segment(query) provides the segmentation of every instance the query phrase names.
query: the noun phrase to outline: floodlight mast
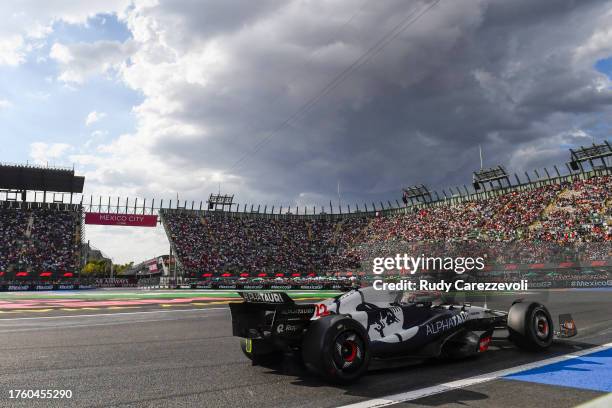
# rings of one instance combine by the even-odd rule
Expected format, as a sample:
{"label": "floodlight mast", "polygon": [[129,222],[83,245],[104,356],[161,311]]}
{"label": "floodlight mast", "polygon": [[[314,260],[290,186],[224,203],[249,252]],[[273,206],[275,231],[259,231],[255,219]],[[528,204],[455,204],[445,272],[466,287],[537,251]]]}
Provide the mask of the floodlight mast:
{"label": "floodlight mast", "polygon": [[473,173],[473,186],[476,191],[478,191],[482,188],[486,191],[487,184],[491,189],[495,189],[493,183],[496,182],[499,188],[510,187],[511,185],[508,175],[504,168],[500,165],[492,168],[485,169],[481,169]]}
{"label": "floodlight mast", "polygon": [[[570,161],[569,165],[571,170],[584,172],[585,170],[583,164],[584,162],[588,162],[593,170],[596,170],[600,168],[608,168],[610,167],[606,161],[607,158],[612,156],[612,147],[607,140],[600,144],[593,143],[593,145],[586,147],[582,146],[578,149],[570,149]],[[598,166],[594,164],[593,160],[601,160],[602,165]]]}
{"label": "floodlight mast", "polygon": [[225,211],[226,207],[231,211],[233,203],[234,195],[209,194],[211,195],[207,201],[209,210],[213,210],[217,211],[218,210]]}

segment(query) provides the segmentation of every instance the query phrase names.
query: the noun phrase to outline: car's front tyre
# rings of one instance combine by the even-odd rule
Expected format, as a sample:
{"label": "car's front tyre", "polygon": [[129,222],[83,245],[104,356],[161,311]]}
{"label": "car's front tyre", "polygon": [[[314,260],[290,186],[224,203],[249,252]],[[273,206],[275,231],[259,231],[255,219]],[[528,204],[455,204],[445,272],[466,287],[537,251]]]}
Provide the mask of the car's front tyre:
{"label": "car's front tyre", "polygon": [[521,348],[532,350],[542,350],[548,348],[552,343],[554,335],[553,322],[550,314],[544,305],[533,302],[520,302],[512,305],[508,314],[508,328],[511,341]]}

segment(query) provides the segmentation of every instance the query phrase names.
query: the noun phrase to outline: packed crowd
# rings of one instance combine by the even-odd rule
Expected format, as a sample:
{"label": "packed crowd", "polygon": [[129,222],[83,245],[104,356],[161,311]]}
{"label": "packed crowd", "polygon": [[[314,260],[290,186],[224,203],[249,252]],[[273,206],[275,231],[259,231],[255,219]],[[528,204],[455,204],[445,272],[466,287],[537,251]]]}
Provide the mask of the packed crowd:
{"label": "packed crowd", "polygon": [[50,209],[20,209],[0,208],[0,259],[0,272],[19,271],[32,271],[37,272],[48,271],[55,272],[76,271],[78,267],[78,253],[80,245],[77,233],[80,223],[80,213],[73,211],[65,211]]}
{"label": "packed crowd", "polygon": [[397,246],[409,243],[442,245],[438,249],[449,257],[454,253],[486,253],[490,262],[500,263],[575,262],[608,259],[612,256],[612,176],[605,176],[541,186],[487,198],[451,205],[440,203],[399,212],[339,217],[312,217],[296,216],[270,217],[186,211],[167,211],[162,214],[169,237],[186,271],[218,273],[223,272],[306,272],[329,273],[359,269],[365,261],[375,256],[400,253]]}
{"label": "packed crowd", "polygon": [[184,268],[199,271],[226,271],[238,273],[243,271],[274,272],[296,272],[301,273],[324,270],[355,268],[359,266],[358,259],[346,250],[357,230],[354,224],[350,222],[346,224],[329,219],[311,220],[304,217],[292,217],[284,219],[270,219],[250,217],[230,217],[218,216],[202,217],[190,212],[170,212],[164,216],[170,239],[175,245],[178,256]]}
{"label": "packed crowd", "polygon": [[578,270],[572,268],[565,270],[554,270],[532,271],[527,272],[523,271],[519,272],[514,271],[498,272],[484,274],[478,278],[490,282],[517,282],[521,280],[526,280],[531,284],[539,282],[572,281],[571,280],[590,282],[588,281],[612,281],[612,269],[609,268],[597,270],[590,269]]}
{"label": "packed crowd", "polygon": [[564,187],[564,184],[553,184],[529,190],[511,192],[497,197],[474,201],[465,202],[458,205],[440,205],[417,209],[406,214],[403,213],[384,217],[378,217],[370,224],[366,233],[367,240],[371,242],[388,241],[440,241],[480,239],[484,240],[505,241],[519,239],[524,236],[528,227],[536,220],[544,209]]}
{"label": "packed crowd", "polygon": [[612,206],[607,205],[612,198],[612,177],[595,177],[582,181],[576,181],[555,200],[550,209],[547,209],[541,217],[542,221],[530,232],[530,239],[560,242],[594,242],[609,241],[612,237],[612,225],[607,222],[612,216]]}

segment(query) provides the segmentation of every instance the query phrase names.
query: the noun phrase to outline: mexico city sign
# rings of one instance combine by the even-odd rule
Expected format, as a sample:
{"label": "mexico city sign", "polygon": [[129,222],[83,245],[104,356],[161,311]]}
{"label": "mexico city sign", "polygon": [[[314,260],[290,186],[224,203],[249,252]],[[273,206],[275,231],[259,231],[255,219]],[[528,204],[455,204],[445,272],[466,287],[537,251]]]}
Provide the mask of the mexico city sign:
{"label": "mexico city sign", "polygon": [[155,227],[157,224],[158,215],[121,214],[105,213],[95,213],[89,212],[85,214],[85,224],[102,225],[128,226],[143,227]]}

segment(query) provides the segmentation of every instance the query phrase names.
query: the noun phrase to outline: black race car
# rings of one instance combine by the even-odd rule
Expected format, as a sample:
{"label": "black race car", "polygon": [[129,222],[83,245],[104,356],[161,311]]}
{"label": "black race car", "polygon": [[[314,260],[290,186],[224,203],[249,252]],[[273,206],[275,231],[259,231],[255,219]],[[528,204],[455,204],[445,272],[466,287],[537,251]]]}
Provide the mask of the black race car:
{"label": "black race car", "polygon": [[370,287],[351,291],[337,297],[315,304],[297,304],[284,292],[239,292],[245,302],[230,304],[234,336],[241,337],[241,346],[244,353],[255,364],[265,364],[287,357],[298,358],[311,371],[331,381],[343,383],[354,381],[375,365],[391,366],[433,358],[462,358],[487,351],[495,329],[507,329],[511,341],[520,347],[533,350],[542,350],[550,346],[554,336],[571,337],[578,333],[570,315],[560,315],[560,332],[554,333],[551,315],[544,305],[533,302],[514,301],[508,312],[494,310],[465,303],[461,305],[415,298],[404,300],[402,292],[377,291]]}

